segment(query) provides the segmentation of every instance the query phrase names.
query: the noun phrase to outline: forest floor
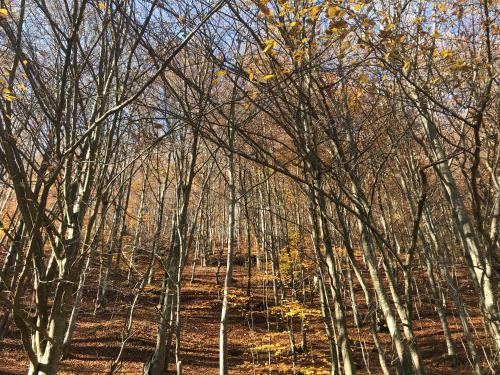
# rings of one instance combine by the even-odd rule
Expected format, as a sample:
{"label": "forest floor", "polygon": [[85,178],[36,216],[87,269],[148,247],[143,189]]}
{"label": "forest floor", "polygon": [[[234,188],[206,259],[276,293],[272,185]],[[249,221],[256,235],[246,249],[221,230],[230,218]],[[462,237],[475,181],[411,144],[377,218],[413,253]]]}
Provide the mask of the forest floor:
{"label": "forest floor", "polygon": [[[293,367],[287,330],[278,329],[271,316],[269,330],[265,312],[263,308],[264,284],[262,275],[254,275],[253,295],[249,305],[250,311],[245,308],[246,270],[242,267],[235,267],[232,292],[233,298],[229,323],[229,357],[231,374],[293,374]],[[118,286],[126,284],[118,272],[113,277],[114,288],[108,299],[108,311],[92,314],[97,285],[90,281],[85,293],[82,307],[69,358],[60,363],[59,374],[106,374],[110,364],[118,354],[121,344],[121,333],[127,318],[133,294],[131,289],[122,289]],[[189,282],[191,267],[186,267],[185,281],[182,290],[182,311],[181,353],[184,375],[198,374],[209,375],[218,373],[218,344],[221,303],[220,290],[216,284],[216,267],[198,267],[194,284]],[[464,353],[461,330],[450,306],[450,325],[457,350],[460,354],[463,364],[455,368],[446,359],[446,349],[440,323],[430,301],[419,300],[415,329],[428,374],[463,375],[472,373]],[[135,309],[132,335],[126,343],[119,374],[141,374],[143,364],[150,356],[154,348],[158,316],[157,308],[159,289],[147,288]],[[328,347],[321,318],[314,312],[319,312],[319,303],[316,299],[309,305],[311,314],[308,324],[307,336],[309,351],[304,354],[298,354],[295,365],[296,374],[329,374]],[[359,374],[380,374],[378,355],[374,349],[368,322],[358,329],[351,324],[349,329],[355,360],[359,365]],[[28,366],[27,358],[22,349],[19,333],[12,324],[9,332],[0,344],[0,374],[25,374]],[[467,299],[470,322],[476,330],[476,342],[481,353],[488,340],[484,336],[482,321],[477,310],[473,291],[464,278],[461,287]],[[389,349],[390,341],[388,333],[379,333],[383,343]],[[300,344],[300,327],[296,324],[296,342]],[[361,290],[356,288],[361,307],[363,298]],[[161,285],[159,272],[155,285]],[[221,268],[220,273],[222,282],[225,269]],[[169,373],[175,374],[172,362]],[[267,292],[272,296],[272,288]]]}

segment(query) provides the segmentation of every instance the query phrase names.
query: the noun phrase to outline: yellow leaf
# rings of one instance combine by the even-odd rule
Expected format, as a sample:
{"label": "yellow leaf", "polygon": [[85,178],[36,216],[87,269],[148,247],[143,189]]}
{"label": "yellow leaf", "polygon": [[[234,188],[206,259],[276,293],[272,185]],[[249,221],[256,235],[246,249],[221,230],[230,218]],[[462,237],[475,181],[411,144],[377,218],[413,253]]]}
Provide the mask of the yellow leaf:
{"label": "yellow leaf", "polygon": [[364,4],[360,3],[356,3],[354,6],[354,10],[357,11],[361,10]]}
{"label": "yellow leaf", "polygon": [[101,0],[98,4],[98,5],[101,10],[105,10],[106,8],[106,4],[102,1]]}
{"label": "yellow leaf", "polygon": [[274,75],[272,74],[267,74],[269,75],[265,75],[260,78],[261,81],[266,81],[274,77]]}
{"label": "yellow leaf", "polygon": [[27,89],[27,88],[23,83],[19,83],[15,86],[19,89],[23,91],[26,91]]}
{"label": "yellow leaf", "polygon": [[441,13],[445,12],[447,5],[446,7],[446,3],[439,3],[438,2],[437,7],[440,13],[441,11]]}
{"label": "yellow leaf", "polygon": [[305,51],[301,50],[295,50],[293,54],[293,58],[299,63],[301,63],[303,59],[303,57],[305,53]]}
{"label": "yellow leaf", "polygon": [[403,66],[403,69],[402,69],[405,74],[408,73],[411,63],[409,60],[406,60]]}
{"label": "yellow leaf", "polygon": [[8,10],[5,8],[0,8],[0,16],[4,16],[8,14]]}
{"label": "yellow leaf", "polygon": [[266,52],[270,50],[275,48],[277,44],[277,42],[276,41],[272,39],[269,39],[264,42],[265,48],[264,47],[263,52]]}
{"label": "yellow leaf", "polygon": [[426,20],[425,17],[421,16],[417,17],[416,16],[414,23],[417,24],[421,24]]}
{"label": "yellow leaf", "polygon": [[318,6],[314,6],[310,8],[311,20],[315,20],[317,19],[320,12],[320,8]]}
{"label": "yellow leaf", "polygon": [[29,64],[28,63],[28,60],[24,59],[23,61],[22,59],[22,64],[25,65]]}
{"label": "yellow leaf", "polygon": [[244,70],[246,71],[248,75],[248,79],[251,81],[255,80],[254,79],[254,73],[248,68]]}
{"label": "yellow leaf", "polygon": [[227,75],[227,72],[224,70],[220,70],[215,74],[220,77]]}
{"label": "yellow leaf", "polygon": [[327,17],[330,18],[334,18],[336,16],[337,12],[337,7],[333,6],[329,6],[331,7],[328,7],[327,12]]}
{"label": "yellow leaf", "polygon": [[447,58],[447,57],[452,55],[452,52],[447,49],[445,49],[441,51],[440,54],[443,58]]}
{"label": "yellow leaf", "polygon": [[369,79],[368,78],[365,74],[361,74],[359,77],[359,81],[363,83],[368,83]]}

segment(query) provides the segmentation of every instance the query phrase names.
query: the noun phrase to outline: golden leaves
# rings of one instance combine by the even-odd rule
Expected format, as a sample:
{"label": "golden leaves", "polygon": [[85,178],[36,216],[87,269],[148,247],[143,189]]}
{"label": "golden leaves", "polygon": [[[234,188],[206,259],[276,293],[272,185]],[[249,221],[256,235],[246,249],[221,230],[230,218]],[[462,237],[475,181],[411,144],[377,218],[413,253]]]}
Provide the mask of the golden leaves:
{"label": "golden leaves", "polygon": [[262,76],[258,79],[262,82],[265,82],[270,79],[274,77],[274,74],[268,74],[266,75]]}
{"label": "golden leaves", "polygon": [[319,6],[314,6],[309,9],[310,16],[310,20],[315,21],[318,17],[319,13],[320,15],[321,10]]}
{"label": "golden leaves", "polygon": [[447,49],[444,49],[439,53],[441,57],[446,58],[447,58],[453,55],[453,51],[452,53],[451,51]]}
{"label": "golden leaves", "polygon": [[327,17],[329,18],[333,18],[337,15],[336,14],[338,8],[334,6],[330,6],[329,8],[328,6],[327,13]]}
{"label": "golden leaves", "polygon": [[439,11],[439,12],[443,13],[445,12],[447,8],[447,4],[442,2],[437,4],[437,8]]}
{"label": "golden leaves", "polygon": [[281,6],[279,13],[280,18],[281,17],[285,16],[289,11],[290,13],[292,9],[288,2],[279,1],[279,3]]}
{"label": "golden leaves", "polygon": [[426,20],[426,18],[422,16],[420,16],[415,18],[414,23],[417,25],[419,25],[423,24]]}
{"label": "golden leaves", "polygon": [[286,67],[282,67],[281,69],[280,67],[280,72],[278,72],[282,75],[290,74],[292,71],[292,70]]}
{"label": "golden leaves", "polygon": [[248,75],[248,79],[251,81],[255,80],[254,79],[254,73],[248,68],[245,69],[245,70]]}
{"label": "golden leaves", "polygon": [[227,76],[228,72],[226,70],[222,69],[215,72],[215,77],[212,82],[214,84],[218,83],[219,82],[223,79],[223,77]]}
{"label": "golden leaves", "polygon": [[264,42],[265,49],[264,47],[263,52],[267,52],[277,47],[277,42],[276,41],[272,39],[269,39]]}
{"label": "golden leaves", "polygon": [[364,4],[362,3],[357,2],[359,3],[355,3],[353,9],[356,11],[360,11],[364,6]]}
{"label": "golden leaves", "polygon": [[403,65],[402,69],[405,74],[407,74],[409,70],[411,65],[411,61],[410,60],[406,60]]}
{"label": "golden leaves", "polygon": [[331,19],[335,18],[339,18],[343,16],[346,12],[346,10],[341,8],[337,6],[329,6],[327,10],[327,18]]}
{"label": "golden leaves", "polygon": [[281,306],[275,306],[269,309],[272,314],[278,314],[282,315],[286,317],[299,317],[304,319],[321,316],[321,310],[315,308],[311,308],[307,306],[296,300],[283,300]]}
{"label": "golden leaves", "polygon": [[3,91],[3,96],[6,101],[13,102],[16,98],[16,97],[8,88],[4,88]]}
{"label": "golden leaves", "polygon": [[306,52],[304,50],[298,49],[293,52],[293,59],[299,63],[299,64],[302,63],[304,57]]}
{"label": "golden leaves", "polygon": [[329,24],[329,26],[326,32],[328,34],[336,33],[340,33],[345,29],[347,29],[349,25],[346,21],[342,19],[337,19],[339,20],[331,20]]}

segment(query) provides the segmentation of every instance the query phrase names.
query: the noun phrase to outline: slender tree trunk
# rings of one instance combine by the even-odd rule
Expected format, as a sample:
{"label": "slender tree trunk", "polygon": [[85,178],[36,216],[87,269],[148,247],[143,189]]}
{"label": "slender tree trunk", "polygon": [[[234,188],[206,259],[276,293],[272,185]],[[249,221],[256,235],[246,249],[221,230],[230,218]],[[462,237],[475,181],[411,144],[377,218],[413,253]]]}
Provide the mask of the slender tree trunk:
{"label": "slender tree trunk", "polygon": [[[234,174],[235,174],[234,155],[231,151],[228,157],[228,168],[227,179],[229,191],[229,204],[228,221],[227,244],[227,251],[226,272],[224,284],[222,307],[220,323],[219,344],[219,375],[228,375],[227,345],[228,341],[228,316],[229,310],[228,300],[230,291],[232,276],[234,245],[235,214],[236,202],[236,190]],[[235,135],[230,134],[230,138]]]}

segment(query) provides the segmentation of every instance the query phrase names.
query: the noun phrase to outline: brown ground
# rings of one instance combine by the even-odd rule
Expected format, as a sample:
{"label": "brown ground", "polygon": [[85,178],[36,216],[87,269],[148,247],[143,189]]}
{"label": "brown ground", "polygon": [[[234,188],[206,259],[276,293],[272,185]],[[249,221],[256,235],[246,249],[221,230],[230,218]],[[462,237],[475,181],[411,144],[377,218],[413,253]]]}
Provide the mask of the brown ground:
{"label": "brown ground", "polygon": [[[84,296],[84,303],[75,335],[70,358],[61,362],[59,374],[105,374],[121,345],[121,332],[128,315],[128,303],[132,300],[131,289],[122,289],[116,286],[125,284],[115,274],[115,288],[109,299],[109,312],[92,315],[96,286],[91,283]],[[215,282],[215,267],[198,268],[195,284],[186,280],[182,292],[182,359],[184,374],[201,374],[206,375],[218,373],[218,342],[220,311],[221,306]],[[292,373],[291,357],[288,353],[288,337],[286,332],[279,332],[274,323],[270,325],[271,335],[267,334],[267,326],[264,311],[245,312],[243,299],[237,301],[231,310],[229,340],[230,374]],[[454,368],[444,357],[446,349],[439,321],[431,305],[422,298],[416,317],[416,331],[428,374],[463,375],[472,373],[464,354],[459,326],[450,309],[450,324],[457,349],[463,358],[464,365]],[[133,335],[127,342],[123,356],[123,364],[119,373],[126,374],[141,374],[142,365],[153,351],[157,321],[156,305],[158,300],[157,289],[151,287],[141,299],[134,315]],[[320,318],[314,317],[310,319],[308,337],[311,351],[297,358],[296,369],[305,374],[328,374],[327,349],[324,331]],[[4,340],[0,342],[0,374],[26,374],[28,362],[22,350],[18,331],[12,326]],[[358,374],[368,374],[363,363],[363,355],[368,358],[371,374],[379,374],[377,354],[373,351],[367,323],[359,331],[354,327],[349,327],[355,359],[362,366]],[[488,343],[482,330],[482,322],[474,305],[473,292],[463,279],[463,292],[469,301],[470,321],[477,330],[479,349]],[[236,267],[233,295],[244,296],[246,281],[243,268]],[[262,277],[256,276],[255,280],[261,287],[256,289],[252,302],[255,306],[263,299]],[[268,353],[265,344],[270,344],[272,353],[271,366],[267,365]],[[388,333],[380,333],[381,338],[386,345],[390,342]],[[320,306],[315,300],[310,307],[316,309]],[[251,351],[260,344],[262,351]],[[297,343],[300,341],[297,325]],[[421,290],[421,295],[425,295],[427,291]],[[359,289],[360,300],[362,295]]]}

